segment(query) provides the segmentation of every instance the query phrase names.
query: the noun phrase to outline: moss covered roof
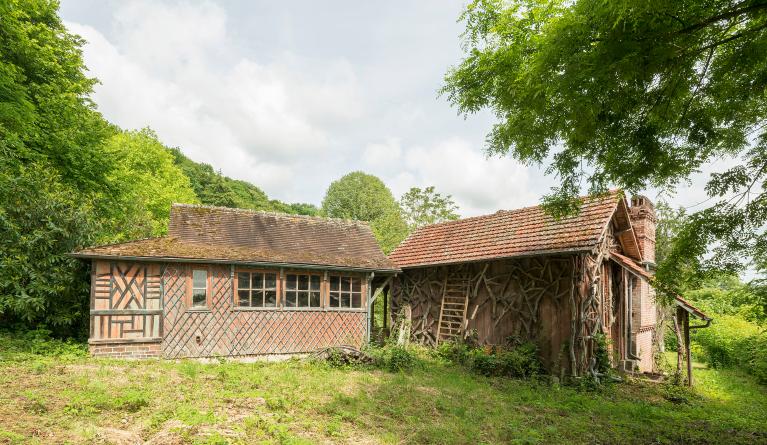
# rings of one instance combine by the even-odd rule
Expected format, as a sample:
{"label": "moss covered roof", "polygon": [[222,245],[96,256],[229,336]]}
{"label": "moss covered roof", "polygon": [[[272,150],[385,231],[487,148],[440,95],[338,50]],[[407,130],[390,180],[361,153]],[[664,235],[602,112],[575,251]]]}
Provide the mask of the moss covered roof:
{"label": "moss covered roof", "polygon": [[74,253],[78,257],[88,258],[103,257],[155,258],[169,260],[213,260],[220,262],[326,266],[340,268],[379,270],[397,270],[396,266],[383,254],[367,224],[355,221],[283,214],[217,207],[174,204],[172,208],[168,236],[86,248]]}

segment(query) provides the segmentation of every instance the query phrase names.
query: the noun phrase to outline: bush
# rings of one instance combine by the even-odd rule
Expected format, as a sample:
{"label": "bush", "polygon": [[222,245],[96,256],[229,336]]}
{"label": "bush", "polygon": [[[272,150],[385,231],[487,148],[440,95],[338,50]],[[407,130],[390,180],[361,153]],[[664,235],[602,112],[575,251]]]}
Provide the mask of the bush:
{"label": "bush", "polygon": [[414,353],[404,346],[397,345],[389,347],[388,359],[386,363],[386,367],[393,372],[408,371],[414,368],[417,364],[418,360]]}
{"label": "bush", "polygon": [[373,357],[375,365],[381,368],[386,369],[392,372],[398,372],[409,371],[420,365],[420,360],[412,347],[408,346],[393,344],[388,344],[382,347],[378,347],[372,346],[365,350],[369,355]]}
{"label": "bush", "polygon": [[502,376],[518,378],[529,378],[541,373],[542,368],[538,356],[537,347],[532,343],[522,343],[510,349],[492,348],[488,351],[481,348],[471,348],[461,342],[442,342],[437,349],[437,355],[454,363],[468,367],[478,374],[489,376]]}
{"label": "bush", "polygon": [[35,360],[41,356],[46,357],[55,357],[59,359],[70,359],[87,356],[88,352],[87,345],[82,342],[75,341],[71,339],[66,340],[62,340],[51,338],[51,331],[43,329],[38,329],[10,334],[8,333],[0,332],[0,359],[19,361]]}
{"label": "bush", "polygon": [[738,367],[753,375],[762,383],[767,383],[767,333],[758,325],[750,322],[738,316],[728,315],[716,315],[710,327],[692,331],[692,343],[693,352],[702,360],[708,363],[713,367]]}
{"label": "bush", "polygon": [[664,327],[664,347],[666,351],[677,351],[678,347],[676,334],[673,328],[673,321],[669,321],[670,327]]}
{"label": "bush", "polygon": [[444,341],[437,346],[436,350],[436,354],[440,357],[444,359],[460,365],[468,365],[471,357],[472,348],[462,342]]}
{"label": "bush", "polygon": [[605,334],[599,333],[594,334],[595,348],[594,357],[596,361],[596,370],[600,373],[604,374],[609,372],[611,370],[610,359],[610,349]]}

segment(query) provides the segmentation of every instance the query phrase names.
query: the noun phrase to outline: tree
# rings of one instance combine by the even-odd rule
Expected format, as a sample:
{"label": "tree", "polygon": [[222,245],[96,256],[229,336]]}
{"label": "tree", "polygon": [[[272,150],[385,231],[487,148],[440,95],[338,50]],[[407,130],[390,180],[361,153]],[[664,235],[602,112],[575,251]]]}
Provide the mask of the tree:
{"label": "tree", "polygon": [[400,202],[404,219],[410,231],[414,230],[425,225],[446,221],[455,220],[460,217],[456,212],[458,208],[452,199],[451,195],[442,195],[435,192],[434,186],[430,186],[423,189],[413,187],[401,197]]}
{"label": "tree", "polygon": [[391,192],[379,178],[359,171],[350,173],[330,184],[322,203],[322,214],[331,217],[350,219],[369,222],[372,230],[383,251],[387,254],[396,247],[407,235],[407,226],[402,218],[401,211]]}
{"label": "tree", "polygon": [[0,2],[0,15],[2,22],[0,36],[0,155],[5,161],[2,167],[11,169],[33,163],[44,164],[59,174],[53,178],[67,183],[77,190],[85,193],[103,189],[113,161],[101,151],[101,142],[115,130],[97,113],[89,96],[96,81],[86,76],[80,48],[83,42],[78,36],[69,33],[57,15],[58,3],[51,1],[11,1]]}
{"label": "tree", "polygon": [[684,226],[687,218],[686,212],[684,208],[673,209],[666,201],[658,201],[655,205],[655,214],[657,219],[655,235],[656,246],[655,253],[655,258],[657,263],[663,263],[670,254],[677,235]]}
{"label": "tree", "polygon": [[161,235],[167,232],[171,204],[175,202],[195,204],[199,202],[187,176],[174,164],[174,158],[151,130],[146,129],[139,131],[126,131],[113,135],[105,145],[105,150],[116,158],[116,167],[108,176],[109,187],[113,194],[110,201],[114,204],[109,215],[110,233],[113,240],[126,240]]}
{"label": "tree", "polygon": [[5,325],[21,323],[26,326],[45,325],[55,329],[58,334],[82,334],[87,325],[88,303],[87,267],[79,261],[69,258],[65,254],[91,243],[103,233],[101,211],[110,207],[109,176],[116,163],[103,149],[103,141],[116,130],[99,115],[89,97],[95,80],[86,76],[80,48],[83,40],[68,32],[57,15],[57,3],[52,1],[11,1],[0,2],[0,321]]}
{"label": "tree", "polygon": [[258,187],[246,181],[232,179],[214,170],[212,166],[204,163],[197,163],[187,157],[177,148],[168,149],[174,159],[175,164],[179,167],[190,180],[191,185],[202,204],[226,207],[280,212],[285,213],[309,215],[316,215],[319,211],[315,205],[303,203],[288,204],[277,200],[269,199],[265,192]]}
{"label": "tree", "polygon": [[[548,163],[547,173],[556,175],[561,181],[543,201],[555,216],[575,211],[576,198],[585,180],[591,193],[603,192],[613,185],[632,193],[650,186],[671,190],[706,163],[734,156],[740,165],[712,175],[706,189],[713,200],[710,207],[690,214],[671,251],[659,276],[672,277],[682,255],[695,256],[695,270],[739,270],[752,254],[758,258],[767,257],[767,241],[763,228],[767,220],[767,140],[765,114],[767,107],[767,69],[763,56],[767,51],[767,2],[750,0],[669,2],[657,0],[642,2],[622,0],[531,1],[474,0],[463,13],[466,58],[448,73],[442,91],[463,114],[490,108],[499,119],[487,137],[487,151],[492,154],[510,154],[525,163]],[[713,254],[703,258],[710,247]]]}
{"label": "tree", "polygon": [[0,170],[0,261],[0,321],[7,325],[20,322],[28,326],[42,324],[55,329],[59,334],[82,335],[88,319],[88,296],[89,290],[87,269],[83,263],[63,254],[93,243],[100,229],[92,207],[83,202],[76,191],[62,182],[49,167],[33,164],[14,170],[4,168]]}

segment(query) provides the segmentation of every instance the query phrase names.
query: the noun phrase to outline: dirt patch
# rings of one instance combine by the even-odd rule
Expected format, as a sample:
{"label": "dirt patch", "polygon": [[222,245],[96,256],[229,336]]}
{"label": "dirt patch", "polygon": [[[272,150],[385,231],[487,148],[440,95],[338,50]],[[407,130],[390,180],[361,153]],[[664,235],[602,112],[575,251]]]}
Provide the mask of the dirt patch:
{"label": "dirt patch", "polygon": [[144,443],[144,445],[184,445],[186,442],[184,437],[192,428],[177,420],[170,420],[165,423],[160,431],[155,434]]}
{"label": "dirt patch", "polygon": [[95,432],[94,443],[101,445],[143,445],[144,442],[139,435],[133,432],[129,431],[112,428],[100,428]]}

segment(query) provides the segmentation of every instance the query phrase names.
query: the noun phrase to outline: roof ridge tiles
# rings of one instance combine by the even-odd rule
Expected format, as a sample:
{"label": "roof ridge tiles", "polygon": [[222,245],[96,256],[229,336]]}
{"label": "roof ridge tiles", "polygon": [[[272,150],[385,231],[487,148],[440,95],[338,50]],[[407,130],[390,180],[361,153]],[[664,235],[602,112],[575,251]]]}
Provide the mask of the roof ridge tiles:
{"label": "roof ridge tiles", "polygon": [[[543,211],[543,206],[540,204],[537,205],[527,206],[514,209],[501,209],[491,213],[472,216],[455,220],[439,222],[427,225],[417,229],[413,234],[426,228],[439,227],[443,227],[449,225],[478,221],[482,219],[487,219],[496,216],[513,216],[524,211],[539,210]],[[603,195],[585,196],[578,197],[582,202],[582,206],[591,204],[600,203],[600,201],[606,201],[611,198],[618,196],[619,190],[612,189]],[[560,221],[579,217],[583,210],[591,210],[589,209],[581,209],[582,211],[574,215],[567,215],[560,219]],[[548,215],[544,214],[543,219]]]}

